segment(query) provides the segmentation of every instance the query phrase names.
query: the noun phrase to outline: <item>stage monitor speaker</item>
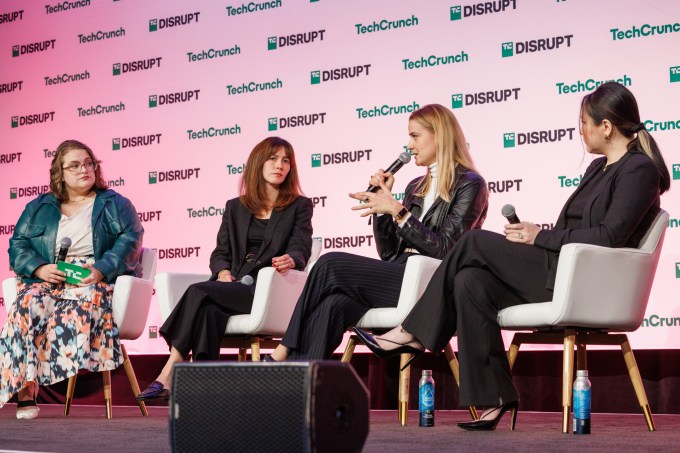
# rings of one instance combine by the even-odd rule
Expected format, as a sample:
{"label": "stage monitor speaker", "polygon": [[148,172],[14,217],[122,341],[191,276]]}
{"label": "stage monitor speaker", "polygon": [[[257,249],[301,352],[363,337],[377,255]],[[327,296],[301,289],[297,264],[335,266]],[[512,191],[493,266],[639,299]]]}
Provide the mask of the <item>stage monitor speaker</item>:
{"label": "stage monitor speaker", "polygon": [[360,452],[368,435],[369,419],[368,391],[350,364],[331,361],[250,363],[207,362],[181,363],[174,366],[170,404],[170,441],[173,452],[320,452]]}

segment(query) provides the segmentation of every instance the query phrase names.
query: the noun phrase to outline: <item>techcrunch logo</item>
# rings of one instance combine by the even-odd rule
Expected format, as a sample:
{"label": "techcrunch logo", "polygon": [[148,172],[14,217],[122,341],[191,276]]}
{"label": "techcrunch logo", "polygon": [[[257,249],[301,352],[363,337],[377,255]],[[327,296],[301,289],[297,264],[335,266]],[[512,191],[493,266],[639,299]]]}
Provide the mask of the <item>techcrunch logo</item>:
{"label": "techcrunch logo", "polygon": [[200,53],[187,52],[189,62],[199,61],[207,59],[212,59],[219,58],[227,56],[236,55],[241,53],[241,49],[238,45],[234,45],[233,47],[225,49],[215,50],[216,49],[201,50]]}
{"label": "techcrunch logo", "polygon": [[324,38],[325,29],[320,30],[277,37],[268,37],[267,46],[268,50],[275,50],[282,47],[287,47],[314,42],[318,37],[321,42]]}
{"label": "techcrunch logo", "polygon": [[161,249],[157,249],[158,255],[159,260],[164,259],[185,258],[198,257],[199,255],[200,246],[196,246],[194,247],[173,248]]}
{"label": "techcrunch logo", "polygon": [[311,71],[310,75],[312,85],[330,81],[359,77],[363,74],[369,76],[371,64],[364,64],[366,65],[361,65],[324,70]]}
{"label": "techcrunch logo", "polygon": [[411,113],[421,107],[415,101],[409,105],[394,106],[384,105],[380,107],[376,106],[366,109],[360,107],[355,109],[359,119],[394,115],[407,113]]}
{"label": "techcrunch logo", "polygon": [[124,178],[120,177],[116,180],[111,180],[107,181],[107,187],[117,187],[124,186],[125,184]]}
{"label": "techcrunch logo", "polygon": [[670,81],[671,83],[680,82],[680,66],[669,67],[670,77]]}
{"label": "techcrunch logo", "polygon": [[513,100],[518,100],[518,96],[521,88],[517,87],[517,88],[494,90],[467,94],[460,93],[452,95],[452,109],[461,108],[467,105],[481,105],[495,103],[501,103]]}
{"label": "techcrunch logo", "polygon": [[81,0],[77,1],[66,1],[52,5],[45,5],[46,14],[51,14],[75,9],[83,7],[90,6],[90,0]]}
{"label": "techcrunch logo", "polygon": [[108,31],[107,32],[101,31],[93,32],[88,35],[80,34],[78,35],[79,43],[82,44],[109,39],[125,36],[126,32],[124,28],[120,27],[118,30]]}
{"label": "techcrunch logo", "polygon": [[525,53],[531,53],[552,50],[556,50],[566,43],[566,47],[570,47],[573,35],[563,35],[526,41],[516,42],[506,42],[501,44],[502,58],[510,57]]}
{"label": "techcrunch logo", "polygon": [[138,212],[138,215],[141,222],[149,222],[157,220],[160,221],[160,218],[162,211],[160,210],[156,211],[154,211]]}
{"label": "techcrunch logo", "polygon": [[275,0],[277,1],[261,2],[259,3],[251,2],[247,4],[242,4],[240,7],[226,6],[228,16],[233,16],[250,13],[263,11],[271,9],[278,8],[282,6],[281,0]]}
{"label": "techcrunch logo", "polygon": [[204,217],[209,217],[222,216],[225,211],[224,207],[220,208],[212,206],[208,207],[208,208],[204,207],[197,209],[191,208],[187,208],[189,218]]}
{"label": "techcrunch logo", "polygon": [[669,219],[668,228],[676,228],[680,227],[680,219],[677,219],[671,218]]}
{"label": "techcrunch logo", "polygon": [[139,60],[121,63],[114,63],[112,67],[112,72],[113,76],[117,76],[126,73],[152,69],[161,66],[162,57],[156,57],[143,60]]}
{"label": "techcrunch logo", "polygon": [[314,125],[320,121],[321,125],[325,123],[326,112],[321,113],[315,113],[311,114],[277,118],[275,117],[268,119],[268,131],[275,131],[279,129],[290,128]]}
{"label": "techcrunch logo", "polygon": [[112,150],[117,151],[122,149],[138,147],[143,146],[150,146],[156,144],[160,144],[160,140],[162,135],[160,132],[156,134],[150,134],[142,136],[137,136],[122,138],[118,137],[112,139]]}
{"label": "techcrunch logo", "polygon": [[675,33],[680,32],[680,23],[677,22],[672,24],[657,25],[653,26],[649,24],[644,24],[640,27],[634,26],[631,28],[626,30],[622,30],[615,28],[610,29],[614,41],[619,40],[639,38],[639,37],[656,36],[668,33]]}
{"label": "techcrunch logo", "polygon": [[16,90],[21,92],[22,88],[23,81],[13,81],[15,82],[4,83],[0,84],[0,94],[5,93],[9,93],[14,91]]}
{"label": "techcrunch logo", "polygon": [[46,112],[38,114],[34,114],[21,116],[11,116],[11,128],[15,128],[28,125],[45,123],[54,121],[54,116],[55,112],[54,111],[50,112]]}
{"label": "techcrunch logo", "polygon": [[152,171],[148,173],[148,184],[156,184],[162,182],[167,182],[183,180],[187,180],[192,178],[199,179],[199,174],[200,168],[192,168],[188,169],[175,170],[163,171]]}
{"label": "techcrunch logo", "polygon": [[226,86],[228,95],[232,95],[272,90],[279,89],[283,87],[282,81],[278,77],[275,81],[269,82],[255,82],[243,83],[239,86],[230,85]]}
{"label": "techcrunch logo", "polygon": [[680,120],[659,121],[645,120],[644,125],[648,132],[675,130],[680,129]]}
{"label": "techcrunch logo", "polygon": [[624,74],[623,77],[616,79],[612,79],[600,81],[597,81],[591,78],[585,81],[578,80],[574,83],[569,84],[565,82],[560,82],[556,83],[558,90],[558,94],[578,93],[583,92],[589,92],[595,90],[600,85],[607,82],[615,81],[626,86],[631,86],[632,82],[631,78]]}
{"label": "techcrunch logo", "polygon": [[55,48],[56,39],[49,40],[41,41],[29,44],[21,45],[12,45],[12,57],[18,57],[22,55],[45,51]]}
{"label": "techcrunch logo", "polygon": [[428,57],[421,57],[418,60],[402,59],[404,66],[404,70],[408,70],[417,69],[464,62],[469,61],[469,54],[462,50],[458,55],[449,55],[442,57],[431,55]]}
{"label": "techcrunch logo", "polygon": [[520,186],[523,181],[522,179],[516,179],[512,180],[507,180],[491,181],[487,182],[487,187],[490,193],[498,193],[509,192],[513,189],[518,192],[521,190]]}
{"label": "techcrunch logo", "polygon": [[319,167],[323,165],[334,165],[361,161],[365,159],[369,162],[372,149],[367,149],[365,150],[360,150],[327,154],[323,154],[319,153],[311,155],[311,164],[312,168]]}
{"label": "techcrunch logo", "polygon": [[8,164],[21,161],[21,158],[22,152],[12,152],[14,153],[0,154],[0,164]]}
{"label": "techcrunch logo", "polygon": [[13,235],[15,229],[15,225],[14,224],[10,224],[8,225],[0,225],[0,235]]}
{"label": "techcrunch logo", "polygon": [[450,21],[461,20],[463,17],[478,16],[500,12],[504,12],[511,4],[514,11],[516,8],[516,0],[502,0],[498,1],[492,1],[479,3],[471,5],[459,6],[452,6],[450,9]]}
{"label": "techcrunch logo", "polygon": [[26,197],[34,197],[41,194],[48,193],[50,189],[49,185],[44,185],[40,186],[32,186],[17,188],[10,188],[10,199],[14,199]]}
{"label": "techcrunch logo", "polygon": [[199,98],[200,89],[194,90],[188,90],[188,91],[172,93],[160,95],[149,95],[149,108],[156,108],[157,106],[169,104],[189,102],[193,100],[198,100]]}
{"label": "techcrunch logo", "polygon": [[656,314],[653,314],[648,317],[644,317],[641,327],[680,327],[680,317],[662,317]]}
{"label": "techcrunch logo", "polygon": [[227,165],[227,173],[232,175],[237,174],[242,174],[245,169],[245,164],[243,163],[239,166],[237,166],[230,164]]}
{"label": "techcrunch logo", "polygon": [[680,180],[680,164],[673,164],[672,166],[673,180]]}
{"label": "techcrunch logo", "polygon": [[8,23],[23,19],[23,10],[17,10],[19,11],[15,11],[7,13],[0,14],[0,25],[6,23]]}
{"label": "techcrunch logo", "polygon": [[77,107],[79,117],[82,117],[112,113],[123,111],[125,111],[125,104],[122,102],[117,103],[119,104],[105,106],[99,105],[95,106],[91,106],[88,108]]}
{"label": "techcrunch logo", "polygon": [[371,25],[355,24],[358,35],[362,34],[371,33],[409,27],[416,26],[420,23],[418,19],[414,14],[409,18],[405,19],[391,20],[383,19],[378,22],[374,21]]}
{"label": "techcrunch logo", "polygon": [[222,136],[227,136],[241,134],[241,127],[237,124],[232,127],[221,128],[217,128],[211,127],[207,129],[203,128],[199,131],[187,130],[189,140],[209,138],[217,137]]}
{"label": "techcrunch logo", "polygon": [[576,177],[569,177],[565,175],[563,176],[557,176],[558,181],[559,179],[560,188],[571,187],[578,187],[583,177],[582,173],[581,175],[580,175]]}
{"label": "techcrunch logo", "polygon": [[86,69],[84,72],[76,74],[66,74],[58,75],[54,77],[45,76],[44,78],[46,86],[58,85],[77,81],[86,80],[90,80],[90,74]]}
{"label": "techcrunch logo", "polygon": [[162,29],[169,28],[186,25],[199,21],[200,12],[196,12],[192,13],[188,13],[181,15],[158,19],[149,19],[149,32],[155,32]]}
{"label": "techcrunch logo", "polygon": [[559,129],[536,131],[521,133],[504,133],[503,138],[504,148],[509,148],[517,146],[528,145],[533,144],[559,142],[566,138],[568,140],[573,140],[575,128],[562,128],[564,129]]}

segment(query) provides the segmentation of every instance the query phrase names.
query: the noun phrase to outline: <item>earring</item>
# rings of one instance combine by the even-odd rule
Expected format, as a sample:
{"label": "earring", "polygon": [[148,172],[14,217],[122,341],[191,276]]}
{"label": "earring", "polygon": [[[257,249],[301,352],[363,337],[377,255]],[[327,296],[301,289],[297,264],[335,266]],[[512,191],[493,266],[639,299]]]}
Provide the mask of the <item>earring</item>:
{"label": "earring", "polygon": [[607,143],[609,143],[611,139],[611,135],[605,135],[604,138]]}

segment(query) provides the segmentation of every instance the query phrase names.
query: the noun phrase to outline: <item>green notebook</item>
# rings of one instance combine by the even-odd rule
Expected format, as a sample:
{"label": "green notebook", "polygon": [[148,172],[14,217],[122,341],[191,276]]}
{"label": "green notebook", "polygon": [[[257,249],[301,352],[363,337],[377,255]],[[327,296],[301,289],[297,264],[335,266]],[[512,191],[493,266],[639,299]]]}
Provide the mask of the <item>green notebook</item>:
{"label": "green notebook", "polygon": [[88,277],[91,273],[90,269],[87,269],[77,265],[66,263],[58,260],[57,265],[58,270],[66,273],[66,282],[72,284],[79,284],[82,279]]}

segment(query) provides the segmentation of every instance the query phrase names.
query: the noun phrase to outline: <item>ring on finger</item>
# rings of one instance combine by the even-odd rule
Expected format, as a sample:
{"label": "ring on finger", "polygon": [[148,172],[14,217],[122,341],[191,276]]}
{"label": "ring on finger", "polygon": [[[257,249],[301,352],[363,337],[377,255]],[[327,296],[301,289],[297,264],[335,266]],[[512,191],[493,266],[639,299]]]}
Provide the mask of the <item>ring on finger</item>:
{"label": "ring on finger", "polygon": [[520,231],[520,233],[518,233],[518,237],[519,239],[523,239],[523,235]]}

